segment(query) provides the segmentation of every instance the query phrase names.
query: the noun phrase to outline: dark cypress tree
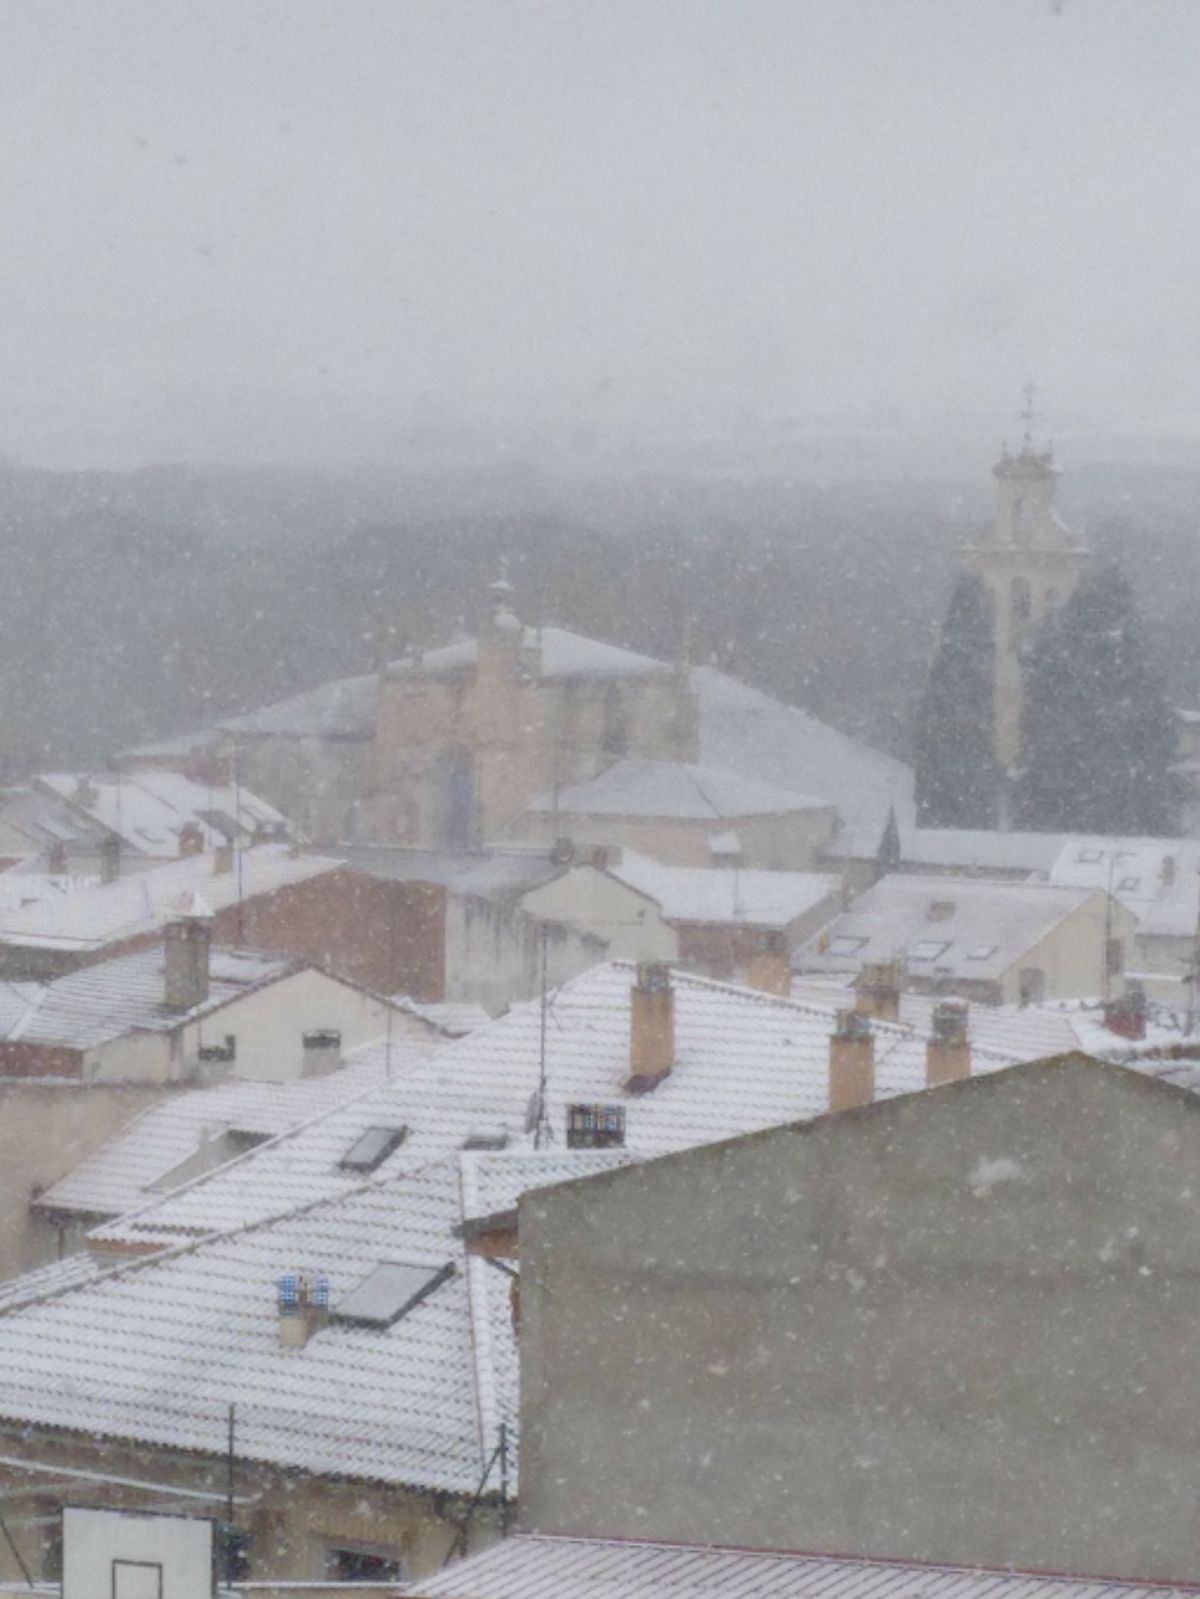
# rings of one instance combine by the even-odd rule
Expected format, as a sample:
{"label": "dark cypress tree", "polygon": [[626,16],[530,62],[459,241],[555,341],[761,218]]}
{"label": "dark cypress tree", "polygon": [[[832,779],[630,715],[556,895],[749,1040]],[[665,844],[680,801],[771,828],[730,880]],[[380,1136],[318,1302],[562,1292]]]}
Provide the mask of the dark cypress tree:
{"label": "dark cypress tree", "polygon": [[889,810],[887,821],[877,849],[876,858],[879,877],[898,870],[902,862],[902,843],[893,805]]}
{"label": "dark cypress tree", "polygon": [[1160,682],[1149,660],[1130,586],[1117,568],[1110,567],[1085,577],[1057,616],[1050,618],[1036,638],[1026,667],[1022,735],[1022,773],[1016,793],[1019,822],[1030,829],[1163,836],[1176,830],[1179,798],[1174,721]]}
{"label": "dark cypress tree", "polygon": [[989,828],[996,824],[999,776],[993,753],[993,672],[994,622],[992,601],[985,584],[977,575],[961,576],[951,598],[939,646],[918,711],[915,738],[917,824],[924,827]]}

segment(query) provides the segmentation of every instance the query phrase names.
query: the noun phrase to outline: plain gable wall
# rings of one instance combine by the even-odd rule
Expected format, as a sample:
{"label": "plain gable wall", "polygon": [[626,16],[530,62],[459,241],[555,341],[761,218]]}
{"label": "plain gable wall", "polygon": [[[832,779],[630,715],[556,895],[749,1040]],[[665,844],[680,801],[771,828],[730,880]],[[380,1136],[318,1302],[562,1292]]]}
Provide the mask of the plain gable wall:
{"label": "plain gable wall", "polygon": [[680,953],[676,933],[664,920],[657,904],[610,873],[585,862],[525,894],[521,902],[524,909],[534,916],[564,923],[604,940],[609,958],[674,962]]}
{"label": "plain gable wall", "polygon": [[36,1081],[0,1083],[0,1280],[53,1259],[58,1252],[57,1228],[31,1208],[31,1200],[65,1175],[138,1114],[174,1090],[144,1083],[89,1087],[76,1083],[56,1084]]}
{"label": "plain gable wall", "polygon": [[1200,1571],[1200,1364],[1193,1356],[1200,1311],[1200,1104],[1184,1092],[1079,1057],[1027,1067],[695,1151],[528,1196],[522,1200],[522,1523],[534,1531],[626,1536],[1184,1580]]}

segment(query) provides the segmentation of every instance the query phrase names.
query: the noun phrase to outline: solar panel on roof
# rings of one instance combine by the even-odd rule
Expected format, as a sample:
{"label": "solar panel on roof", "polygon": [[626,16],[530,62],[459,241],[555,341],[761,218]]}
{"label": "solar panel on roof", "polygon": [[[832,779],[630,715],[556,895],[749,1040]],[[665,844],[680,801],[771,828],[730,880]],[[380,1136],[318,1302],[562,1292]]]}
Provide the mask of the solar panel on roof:
{"label": "solar panel on roof", "polygon": [[332,1311],[332,1319],[383,1328],[390,1327],[455,1274],[453,1261],[437,1266],[394,1261],[380,1263],[339,1301]]}

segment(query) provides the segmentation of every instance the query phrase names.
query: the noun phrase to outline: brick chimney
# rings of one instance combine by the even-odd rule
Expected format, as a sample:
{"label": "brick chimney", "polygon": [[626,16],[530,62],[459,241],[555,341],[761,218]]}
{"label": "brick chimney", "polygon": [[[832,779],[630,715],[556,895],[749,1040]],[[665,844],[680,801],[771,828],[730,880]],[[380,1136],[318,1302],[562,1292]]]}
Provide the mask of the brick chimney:
{"label": "brick chimney", "polygon": [[314,1333],[327,1325],[329,1318],[330,1295],[328,1278],[323,1275],[312,1277],[305,1274],[290,1273],[279,1279],[277,1300],[280,1347],[287,1349],[303,1349]]}
{"label": "brick chimney", "polygon": [[933,1006],[932,1027],[926,1050],[926,1085],[932,1087],[969,1077],[971,1069],[971,1054],[968,1030],[968,1005],[960,1002],[942,1002]]}
{"label": "brick chimney", "polygon": [[205,1002],[209,996],[210,976],[209,958],[210,954],[212,910],[197,895],[184,895],[175,916],[164,928],[164,1004],[168,1009],[186,1012]]}
{"label": "brick chimney", "polygon": [[1107,1029],[1121,1037],[1136,1041],[1144,1040],[1146,1032],[1147,1010],[1144,991],[1137,987],[1132,987],[1129,991],[1117,999],[1106,1003],[1104,1007],[1104,1022]]}
{"label": "brick chimney", "polygon": [[869,1018],[858,1010],[842,1010],[837,1013],[837,1024],[830,1041],[829,1088],[829,1110],[836,1112],[870,1104],[874,1097],[874,1040]]}
{"label": "brick chimney", "polygon": [[626,1090],[633,1095],[652,1091],[670,1072],[675,1062],[675,1001],[669,965],[658,962],[638,963],[636,981],[631,991],[630,1026],[630,1075],[625,1084]]}
{"label": "brick chimney", "polygon": [[790,955],[783,933],[773,930],[765,936],[762,946],[749,960],[746,970],[746,985],[763,993],[787,997],[791,992],[791,970]]}
{"label": "brick chimney", "polygon": [[864,963],[855,982],[855,1009],[863,1015],[882,1020],[896,1021],[899,1017],[902,972],[898,961]]}

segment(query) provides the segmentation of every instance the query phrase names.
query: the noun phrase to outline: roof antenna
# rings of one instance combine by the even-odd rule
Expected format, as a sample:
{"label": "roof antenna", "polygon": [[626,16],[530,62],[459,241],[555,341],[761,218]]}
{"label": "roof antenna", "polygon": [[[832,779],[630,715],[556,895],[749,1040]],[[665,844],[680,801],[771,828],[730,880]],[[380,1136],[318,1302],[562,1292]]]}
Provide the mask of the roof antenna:
{"label": "roof antenna", "polygon": [[540,1008],[539,1031],[539,1080],[537,1094],[537,1115],[534,1131],[534,1149],[539,1150],[551,1141],[552,1135],[547,1106],[548,1089],[547,1036],[548,1009],[547,960],[547,925],[543,922],[541,927],[540,950]]}

